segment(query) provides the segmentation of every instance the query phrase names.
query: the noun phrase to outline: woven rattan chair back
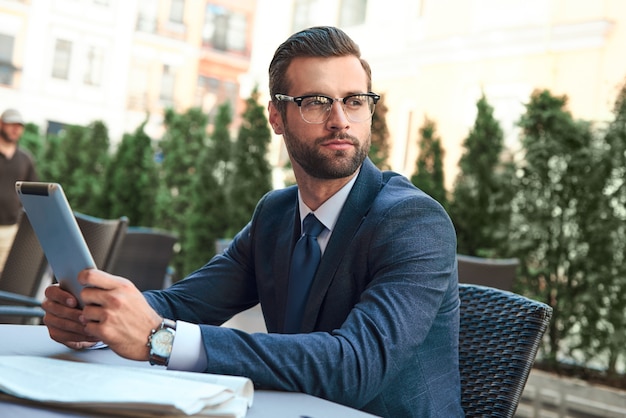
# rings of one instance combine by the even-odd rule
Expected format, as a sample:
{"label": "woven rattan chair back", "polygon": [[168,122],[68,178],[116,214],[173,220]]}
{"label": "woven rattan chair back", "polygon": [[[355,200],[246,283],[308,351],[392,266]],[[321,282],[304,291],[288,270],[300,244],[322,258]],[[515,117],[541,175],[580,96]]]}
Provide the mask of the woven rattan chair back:
{"label": "woven rattan chair back", "polygon": [[168,267],[174,253],[174,246],[178,240],[177,236],[168,232],[155,229],[134,227],[128,229],[123,241],[115,264],[110,273],[127,278],[132,281],[139,290],[156,290],[164,288]]}
{"label": "woven rattan chair back", "polygon": [[128,225],[128,218],[124,217],[116,219],[103,219],[75,212],[75,217],[96,265],[100,270],[109,271],[113,266],[119,253],[120,247],[126,233]]}
{"label": "woven rattan chair back", "polygon": [[46,268],[47,262],[42,248],[27,216],[23,213],[18,224],[18,229],[11,248],[7,258],[5,266],[0,277],[0,290],[33,297],[35,296],[40,284]]}
{"label": "woven rattan chair back", "polygon": [[[0,291],[5,292],[10,295],[19,295],[33,298],[37,296],[45,280],[51,281],[51,275],[45,275],[48,264],[42,248],[26,214],[22,213],[18,225],[18,229],[1,275],[0,276]],[[27,322],[29,318],[17,316],[5,316],[0,314],[0,323],[22,324]],[[0,299],[0,305],[14,305],[15,301],[10,299],[6,300]]]}
{"label": "woven rattan chair back", "polygon": [[508,418],[513,417],[519,402],[539,347],[552,315],[552,308],[545,304],[510,292],[479,285],[459,284],[459,291],[461,303],[459,349],[459,362],[462,392],[462,405],[467,418],[478,417],[485,418],[489,417]]}

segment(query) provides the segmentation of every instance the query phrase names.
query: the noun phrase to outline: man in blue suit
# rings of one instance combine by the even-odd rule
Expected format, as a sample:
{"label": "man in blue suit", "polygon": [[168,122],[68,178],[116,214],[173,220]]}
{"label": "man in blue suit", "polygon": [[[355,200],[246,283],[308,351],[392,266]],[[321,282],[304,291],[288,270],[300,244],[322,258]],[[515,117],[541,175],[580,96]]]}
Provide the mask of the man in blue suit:
{"label": "man in blue suit", "polygon": [[[165,290],[140,293],[130,281],[95,270],[82,271],[78,281],[89,286],[80,293],[86,305],[81,311],[73,296],[54,285],[46,290],[45,320],[52,338],[78,350],[101,340],[121,356],[182,370],[248,376],[258,388],[303,392],[386,417],[462,417],[458,363],[459,307],[455,232],[444,208],[397,173],[379,171],[367,157],[371,133],[371,118],[378,96],[371,92],[371,71],[355,43],[341,30],[331,27],[314,27],[296,33],[279,46],[270,65],[270,87],[269,120],[275,133],[283,135],[298,185],[270,192],[260,200],[249,224],[235,237],[229,248],[188,277]],[[317,239],[322,257],[302,308],[302,319],[289,312],[291,256],[306,216],[311,212],[324,225]],[[230,317],[260,302],[269,333],[248,333],[219,326]],[[295,323],[295,329],[286,329],[288,322]]]}

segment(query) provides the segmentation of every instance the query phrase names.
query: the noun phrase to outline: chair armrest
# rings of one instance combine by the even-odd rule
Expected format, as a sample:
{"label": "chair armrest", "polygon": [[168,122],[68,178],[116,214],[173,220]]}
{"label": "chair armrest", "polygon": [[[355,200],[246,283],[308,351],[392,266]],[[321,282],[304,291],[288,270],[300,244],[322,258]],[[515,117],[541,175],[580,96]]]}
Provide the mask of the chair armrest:
{"label": "chair armrest", "polygon": [[[19,304],[34,307],[38,307],[41,305],[41,301],[35,298],[10,292],[4,291],[0,291],[0,302],[9,302],[15,304]],[[2,303],[0,305],[6,305]]]}
{"label": "chair armrest", "polygon": [[0,306],[0,316],[17,316],[34,317],[43,318],[44,314],[45,314],[44,310],[38,307],[14,306]]}

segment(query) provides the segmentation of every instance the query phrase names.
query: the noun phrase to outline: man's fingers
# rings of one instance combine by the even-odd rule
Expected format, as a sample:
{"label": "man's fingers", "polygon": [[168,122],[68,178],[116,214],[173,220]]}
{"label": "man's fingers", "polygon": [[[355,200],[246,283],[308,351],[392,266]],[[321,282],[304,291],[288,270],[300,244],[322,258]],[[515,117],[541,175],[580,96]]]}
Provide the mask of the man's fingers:
{"label": "man's fingers", "polygon": [[49,286],[45,289],[45,297],[49,300],[63,305],[71,308],[75,308],[78,306],[78,302],[76,298],[69,292],[63,289],[57,284]]}
{"label": "man's fingers", "polygon": [[127,280],[96,269],[85,269],[80,272],[78,276],[78,281],[83,285],[97,288],[105,290],[111,290],[121,286],[119,285]]}
{"label": "man's fingers", "polygon": [[72,332],[66,329],[62,329],[51,326],[46,324],[48,327],[49,334],[52,339],[65,345],[71,348],[76,349],[86,348],[94,344],[99,341],[98,338],[94,337],[87,336],[82,330],[78,332]]}

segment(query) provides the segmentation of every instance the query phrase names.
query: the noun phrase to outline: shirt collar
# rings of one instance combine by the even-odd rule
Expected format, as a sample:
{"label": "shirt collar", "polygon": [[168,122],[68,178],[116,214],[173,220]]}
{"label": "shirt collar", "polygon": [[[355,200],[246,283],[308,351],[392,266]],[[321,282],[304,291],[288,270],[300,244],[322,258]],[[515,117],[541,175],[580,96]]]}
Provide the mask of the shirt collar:
{"label": "shirt collar", "polygon": [[[357,174],[345,185],[318,208],[314,213],[318,219],[329,231],[333,230],[339,216],[339,215],[358,176],[358,171]],[[302,200],[299,190],[298,193],[298,197],[300,217],[301,222],[311,211]]]}

